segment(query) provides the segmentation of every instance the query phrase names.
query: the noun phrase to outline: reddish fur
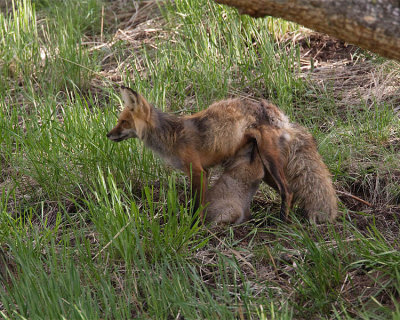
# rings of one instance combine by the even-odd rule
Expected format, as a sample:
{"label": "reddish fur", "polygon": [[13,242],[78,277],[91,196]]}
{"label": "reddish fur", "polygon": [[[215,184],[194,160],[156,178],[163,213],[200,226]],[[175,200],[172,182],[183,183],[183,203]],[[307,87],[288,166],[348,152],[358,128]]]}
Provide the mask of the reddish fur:
{"label": "reddish fur", "polygon": [[204,204],[204,195],[208,184],[206,169],[235,156],[236,152],[251,140],[256,140],[262,160],[272,179],[275,183],[282,196],[281,214],[284,219],[287,215],[287,211],[290,206],[290,197],[282,165],[276,147],[275,142],[268,134],[269,130],[285,125],[287,119],[276,106],[263,102],[256,102],[238,99],[229,99],[214,103],[207,109],[189,116],[178,117],[163,113],[153,107],[140,95],[128,88],[123,87],[121,91],[125,107],[119,117],[117,126],[110,131],[107,136],[114,141],[121,141],[131,137],[139,137],[150,148],[175,167],[184,171],[191,179],[192,189],[197,195],[197,205]]}
{"label": "reddish fur", "polygon": [[[337,216],[337,200],[330,174],[317,150],[314,139],[306,129],[294,124],[288,127],[280,129],[272,128],[259,128],[260,133],[263,137],[263,146],[267,148],[268,157],[278,160],[282,163],[287,182],[291,190],[288,201],[290,204],[292,199],[303,208],[310,222],[333,222]],[[253,155],[252,162],[250,156],[244,152],[239,151],[232,163],[226,169],[207,195],[207,199],[210,203],[207,210],[207,220],[217,224],[226,223],[240,223],[250,217],[250,200],[254,195],[262,178],[268,184],[279,191],[276,182],[264,168],[261,161],[261,152]]]}

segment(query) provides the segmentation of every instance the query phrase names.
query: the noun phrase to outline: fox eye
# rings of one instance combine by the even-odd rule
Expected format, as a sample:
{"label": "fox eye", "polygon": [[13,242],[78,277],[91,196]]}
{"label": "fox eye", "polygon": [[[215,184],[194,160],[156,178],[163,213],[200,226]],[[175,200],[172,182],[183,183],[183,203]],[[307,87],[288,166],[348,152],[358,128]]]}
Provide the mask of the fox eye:
{"label": "fox eye", "polygon": [[121,120],[120,124],[121,122],[121,125],[123,125],[127,124],[127,121],[125,120]]}

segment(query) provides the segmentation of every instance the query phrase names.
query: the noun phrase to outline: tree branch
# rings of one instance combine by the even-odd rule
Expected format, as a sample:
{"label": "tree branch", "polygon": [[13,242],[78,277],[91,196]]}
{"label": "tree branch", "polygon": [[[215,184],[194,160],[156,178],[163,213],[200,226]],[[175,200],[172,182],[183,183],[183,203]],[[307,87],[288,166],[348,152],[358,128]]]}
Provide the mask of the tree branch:
{"label": "tree branch", "polygon": [[274,16],[295,22],[317,31],[322,32],[369,50],[391,59],[396,59],[400,61],[400,0],[214,0],[217,2],[238,8],[240,13],[247,14],[254,17]]}

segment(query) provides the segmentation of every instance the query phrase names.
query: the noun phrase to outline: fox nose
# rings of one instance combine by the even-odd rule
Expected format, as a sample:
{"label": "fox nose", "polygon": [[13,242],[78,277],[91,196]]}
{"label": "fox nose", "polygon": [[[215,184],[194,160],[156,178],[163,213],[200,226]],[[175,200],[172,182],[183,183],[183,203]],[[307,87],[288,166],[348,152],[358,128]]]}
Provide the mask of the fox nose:
{"label": "fox nose", "polygon": [[106,135],[108,139],[111,135],[111,132],[110,132],[106,134]]}

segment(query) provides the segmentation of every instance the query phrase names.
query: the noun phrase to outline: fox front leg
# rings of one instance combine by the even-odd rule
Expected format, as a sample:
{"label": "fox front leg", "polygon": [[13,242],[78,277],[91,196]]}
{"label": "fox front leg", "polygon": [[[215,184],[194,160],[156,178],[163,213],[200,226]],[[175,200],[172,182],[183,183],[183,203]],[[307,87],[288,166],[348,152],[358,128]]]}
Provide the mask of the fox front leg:
{"label": "fox front leg", "polygon": [[[202,206],[204,206],[205,196],[208,184],[207,173],[203,168],[191,165],[187,170],[187,174],[189,177],[191,182],[192,196],[195,200],[194,211],[195,212]],[[198,214],[203,222],[203,209]]]}

